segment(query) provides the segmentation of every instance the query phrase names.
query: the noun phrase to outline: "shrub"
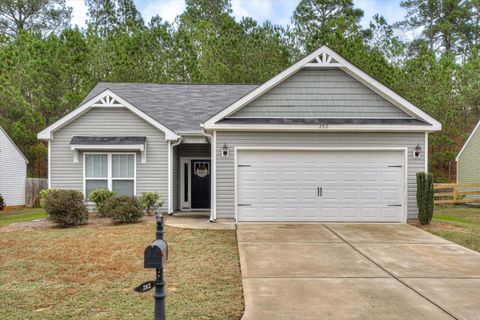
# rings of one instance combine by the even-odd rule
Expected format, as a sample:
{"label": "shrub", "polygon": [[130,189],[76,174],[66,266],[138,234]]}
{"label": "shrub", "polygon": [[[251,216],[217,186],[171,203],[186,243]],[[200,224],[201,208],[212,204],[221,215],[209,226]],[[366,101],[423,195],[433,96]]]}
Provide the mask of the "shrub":
{"label": "shrub", "polygon": [[104,217],[108,216],[109,212],[106,207],[105,204],[108,199],[116,195],[115,194],[114,192],[107,189],[96,189],[89,194],[88,198],[95,203],[97,211],[100,215]]}
{"label": "shrub", "polygon": [[139,199],[143,206],[147,214],[148,215],[149,215],[153,214],[156,209],[162,205],[162,202],[159,202],[160,196],[160,194],[156,192],[145,192],[140,195]]}
{"label": "shrub", "polygon": [[51,220],[60,225],[66,227],[74,226],[86,223],[88,220],[88,211],[84,203],[84,197],[82,193],[74,190],[50,189],[46,194],[44,201],[44,210],[48,213]]}
{"label": "shrub", "polygon": [[59,190],[57,189],[45,189],[40,191],[40,204],[41,208],[45,209],[45,207],[46,199],[49,193],[50,192],[54,190]]}
{"label": "shrub", "polygon": [[0,194],[0,211],[4,210],[5,205],[6,206],[3,196]]}
{"label": "shrub", "polygon": [[133,223],[139,221],[144,214],[142,205],[140,201],[136,197],[132,196],[120,196],[118,197],[112,197],[107,200],[105,205],[107,210],[109,210],[109,215],[115,223]]}
{"label": "shrub", "polygon": [[418,218],[421,224],[424,225],[429,224],[433,216],[434,207],[433,186],[433,175],[422,172],[418,172],[416,176],[417,184],[417,206],[419,210]]}

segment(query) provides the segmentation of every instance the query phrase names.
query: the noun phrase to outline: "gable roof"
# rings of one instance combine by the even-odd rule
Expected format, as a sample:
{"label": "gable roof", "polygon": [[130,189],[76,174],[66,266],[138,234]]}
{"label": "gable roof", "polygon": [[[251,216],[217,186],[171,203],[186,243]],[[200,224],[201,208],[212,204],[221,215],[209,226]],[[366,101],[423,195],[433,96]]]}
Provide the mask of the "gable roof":
{"label": "gable roof", "polygon": [[413,117],[424,122],[428,126],[428,131],[436,131],[441,129],[441,124],[436,120],[405,99],[358,68],[326,46],[323,46],[318,49],[271,79],[236,101],[226,108],[216,114],[202,124],[204,128],[209,129],[219,128],[216,124],[264,94],[303,68],[340,68],[347,73],[386,99],[399,108]]}
{"label": "gable roof", "polygon": [[89,94],[82,103],[91,99],[103,91],[107,89],[117,94],[127,101],[170,129],[178,133],[191,131],[200,132],[199,124],[225,108],[249,92],[258,87],[258,84],[163,84],[141,83],[107,83],[103,82],[98,84]]}
{"label": "gable roof", "polygon": [[27,164],[29,163],[29,160],[27,158],[14,142],[9,136],[5,130],[0,126],[0,130],[6,137],[9,142],[13,145],[16,150],[24,159]]}
{"label": "gable roof", "polygon": [[201,85],[179,84],[153,84],[131,83],[99,83],[82,102],[79,107],[40,132],[37,138],[46,140],[51,139],[53,132],[59,129],[94,107],[125,107],[165,133],[167,141],[179,139],[177,133],[188,132],[200,132],[199,123],[227,106],[259,85]]}
{"label": "gable roof", "polygon": [[480,119],[479,121],[473,130],[463,146],[457,156],[455,160],[458,162],[459,159],[461,155],[465,149],[476,133],[480,128]]}

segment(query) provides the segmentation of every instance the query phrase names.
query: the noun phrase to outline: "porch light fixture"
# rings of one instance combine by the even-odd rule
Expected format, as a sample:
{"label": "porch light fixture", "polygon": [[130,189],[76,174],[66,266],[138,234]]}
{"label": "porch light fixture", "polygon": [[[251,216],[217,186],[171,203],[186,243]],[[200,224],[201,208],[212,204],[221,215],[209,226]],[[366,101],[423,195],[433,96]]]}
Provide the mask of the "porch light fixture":
{"label": "porch light fixture", "polygon": [[414,155],[413,153],[414,158],[419,158],[422,150],[421,146],[418,143],[414,150]]}
{"label": "porch light fixture", "polygon": [[227,144],[226,146],[226,142],[225,142],[222,148],[222,157],[228,157],[229,155],[229,150]]}

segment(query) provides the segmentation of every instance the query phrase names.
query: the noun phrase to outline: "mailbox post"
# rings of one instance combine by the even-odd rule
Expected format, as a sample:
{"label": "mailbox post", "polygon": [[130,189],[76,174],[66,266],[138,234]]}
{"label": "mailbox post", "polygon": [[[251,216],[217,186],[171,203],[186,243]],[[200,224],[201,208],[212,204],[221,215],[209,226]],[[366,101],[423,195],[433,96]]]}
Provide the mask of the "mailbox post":
{"label": "mailbox post", "polygon": [[157,214],[156,240],[144,250],[144,268],[152,268],[156,269],[156,280],[147,282],[136,288],[135,291],[140,292],[145,292],[152,289],[153,285],[155,286],[154,299],[155,299],[154,312],[154,320],[166,320],[165,309],[165,286],[163,270],[163,265],[168,256],[168,244],[163,238],[164,231],[163,230],[163,216],[159,211]]}

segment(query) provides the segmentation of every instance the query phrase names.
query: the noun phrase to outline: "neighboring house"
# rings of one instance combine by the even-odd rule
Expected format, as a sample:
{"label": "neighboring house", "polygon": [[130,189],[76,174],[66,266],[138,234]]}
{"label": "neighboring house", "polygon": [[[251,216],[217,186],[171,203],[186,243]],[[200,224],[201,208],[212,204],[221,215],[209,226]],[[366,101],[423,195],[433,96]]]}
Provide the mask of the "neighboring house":
{"label": "neighboring house", "polygon": [[0,193],[3,197],[7,207],[16,206],[21,206],[25,205],[25,184],[28,160],[27,159],[10,138],[0,125]]}
{"label": "neighboring house", "polygon": [[[463,146],[456,158],[457,166],[457,184],[461,185],[470,184],[480,184],[480,120],[474,129]],[[467,191],[478,191],[478,188],[471,188],[472,190],[468,188],[462,188],[462,190]],[[478,198],[478,196],[469,195],[468,197],[472,197]]]}
{"label": "neighboring house", "polygon": [[209,210],[212,220],[219,218],[234,218],[239,221],[320,221],[379,222],[405,222],[407,218],[417,218],[416,193],[416,173],[428,170],[426,153],[429,132],[441,130],[440,123],[356,67],[327,47],[323,46],[262,85],[144,84],[122,83],[99,83],[77,109],[39,133],[39,139],[47,140],[49,145],[49,187],[68,188],[88,193],[96,188],[107,187],[120,194],[139,194],[146,191],[157,191],[162,194],[167,211]]}

